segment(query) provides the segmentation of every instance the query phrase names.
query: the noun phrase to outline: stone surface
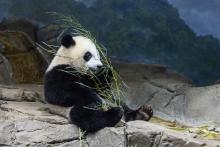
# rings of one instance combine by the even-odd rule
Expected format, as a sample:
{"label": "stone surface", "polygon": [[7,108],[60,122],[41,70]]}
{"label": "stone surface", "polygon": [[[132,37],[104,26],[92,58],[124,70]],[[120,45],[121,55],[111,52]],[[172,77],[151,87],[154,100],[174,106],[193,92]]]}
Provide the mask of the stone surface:
{"label": "stone surface", "polygon": [[40,101],[42,99],[43,95],[43,86],[41,85],[18,85],[20,86],[12,85],[14,86],[6,85],[0,85],[0,100],[15,101],[32,101]]}
{"label": "stone surface", "polygon": [[[13,84],[14,82],[12,75],[13,75],[11,64],[9,62],[1,53],[0,55],[0,83],[9,84]],[[1,51],[1,46],[0,49]]]}
{"label": "stone surface", "polygon": [[119,61],[112,61],[113,64],[122,77],[127,86],[124,91],[126,95],[125,100],[128,105],[135,109],[146,103],[152,106],[154,111],[154,115],[167,120],[177,121],[184,124],[191,125],[201,125],[213,123],[218,123],[220,120],[220,84],[210,86],[202,87],[194,87],[191,82],[192,81],[179,74],[166,68],[165,66],[157,65],[132,64]]}
{"label": "stone surface", "polygon": [[[25,100],[21,98],[20,94],[28,90],[31,98],[32,93],[37,93],[42,99],[42,87],[35,85],[26,85],[6,86],[0,85],[1,91],[6,91],[3,93],[8,93],[9,97],[5,96],[0,96],[0,146],[7,147],[5,146],[20,147],[29,146],[48,147],[52,146],[59,147],[131,147],[195,147],[205,147],[205,145],[212,147],[216,147],[220,145],[220,141],[203,139],[199,137],[195,138],[188,132],[174,131],[160,125],[142,121],[135,121],[127,123],[125,126],[114,128],[105,128],[93,134],[89,134],[85,136],[83,134],[75,125],[70,124],[66,118],[49,113],[46,109],[52,106],[38,101],[39,99],[28,98],[27,94]],[[9,93],[14,93],[10,95]]]}
{"label": "stone surface", "polygon": [[13,121],[9,120],[1,121],[0,129],[1,131],[0,138],[0,145],[9,145],[7,146],[14,145],[26,146],[28,145],[49,144],[63,143],[75,140],[79,137],[78,132],[78,128],[77,128],[73,125],[67,124],[63,125],[53,124],[45,122],[33,120],[25,119],[17,119]]}
{"label": "stone surface", "polygon": [[82,141],[78,140],[75,140],[70,142],[64,143],[59,144],[61,145],[57,145],[57,147],[89,147],[89,146],[83,139]]}
{"label": "stone surface", "polygon": [[51,53],[51,48],[49,48],[48,45],[53,45],[53,47],[52,48],[55,49],[55,53],[58,48],[60,44],[59,45],[60,40],[59,35],[62,33],[63,29],[62,27],[56,24],[49,24],[39,29],[37,33],[38,38],[39,42],[39,47],[37,48],[38,52],[40,52],[44,60],[45,58],[45,62],[48,66],[52,59],[53,59],[54,55],[55,54]]}
{"label": "stone surface", "polygon": [[6,19],[2,22],[0,24],[0,30],[3,31],[20,31],[24,32],[30,36],[32,40],[37,41],[37,33],[36,35],[38,28],[38,26],[29,20],[25,19],[17,18],[9,18],[11,19]]}
{"label": "stone surface", "polygon": [[[192,126],[196,126],[213,125],[217,128],[219,128],[220,115],[219,111],[220,105],[219,96],[219,84],[203,87],[193,87],[191,81],[181,75],[170,70],[163,66],[157,65],[150,65],[132,64],[120,62],[113,62],[116,68],[122,76],[122,78],[128,86],[128,88],[124,90],[127,95],[126,100],[127,104],[133,107],[134,109],[145,103],[153,106],[154,114],[159,117],[165,119],[179,122],[186,125]],[[139,140],[141,139],[131,137],[131,144],[133,140]],[[195,146],[190,142],[184,144],[191,146]],[[170,145],[165,141],[168,146],[173,146],[175,145]],[[138,132],[138,138],[140,135]],[[177,143],[175,146],[179,146]],[[159,146],[165,146],[164,144]],[[146,140],[150,140],[148,139],[145,137]]]}
{"label": "stone surface", "polygon": [[87,140],[89,145],[89,147],[125,147],[125,140],[124,129],[123,127],[121,128],[106,128],[96,133],[91,135],[91,134],[87,136]]}
{"label": "stone surface", "polygon": [[185,104],[185,92],[192,87],[192,82],[188,79],[181,75],[175,72],[168,69],[164,66],[160,65],[133,64],[119,61],[115,62],[114,60],[112,63],[121,76],[123,81],[127,84],[127,88],[124,89],[126,95],[125,100],[128,105],[135,109],[146,103],[152,106],[154,111],[154,115],[170,120],[183,120],[178,118],[184,117],[184,109],[183,105]]}
{"label": "stone surface", "polygon": [[[10,64],[11,69],[12,73],[12,80],[16,83],[42,83],[42,80],[44,68],[43,58],[41,58],[36,49],[32,41],[29,36],[22,32],[16,31],[0,31],[0,43],[2,47],[3,48],[1,52]],[[4,71],[0,71],[0,73],[4,73]],[[1,84],[5,84],[7,83],[3,83]]]}
{"label": "stone surface", "polygon": [[185,106],[184,117],[185,115],[184,123],[192,124],[197,125],[201,123],[203,124],[211,122],[218,123],[219,125],[220,119],[220,84],[215,84],[217,85],[213,85],[204,87],[195,87],[188,89],[185,93]]}
{"label": "stone surface", "polygon": [[147,147],[195,147],[210,146],[214,147],[215,146],[220,145],[219,142],[211,141],[207,141],[206,139],[206,144],[203,139],[203,141],[199,139],[195,139],[189,136],[189,134],[185,134],[180,132],[173,131],[161,126],[156,125],[151,123],[140,121],[135,121],[127,123],[127,125],[126,132],[128,140],[128,146]]}
{"label": "stone surface", "polygon": [[64,29],[60,26],[56,24],[51,24],[47,25],[43,27],[42,27],[38,30],[37,35],[40,41],[41,41],[51,44],[55,45],[56,44],[57,46],[58,41],[58,37],[63,30]]}

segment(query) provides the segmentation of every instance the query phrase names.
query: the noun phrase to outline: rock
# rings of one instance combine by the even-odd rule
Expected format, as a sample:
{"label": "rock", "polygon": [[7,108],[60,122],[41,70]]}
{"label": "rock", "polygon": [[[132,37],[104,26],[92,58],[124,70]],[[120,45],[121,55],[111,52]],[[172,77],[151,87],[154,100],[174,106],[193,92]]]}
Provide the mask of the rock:
{"label": "rock", "polygon": [[152,106],[154,111],[154,115],[167,120],[175,121],[191,126],[197,126],[207,124],[217,123],[220,122],[220,84],[210,86],[202,87],[194,87],[191,81],[183,76],[175,72],[168,69],[164,66],[158,65],[154,65],[138,64],[128,63],[120,61],[111,61],[121,76],[123,80],[127,85],[128,88],[125,88],[124,93],[126,94],[125,101],[131,108],[136,109],[142,105],[147,104]]}
{"label": "rock", "polygon": [[[13,73],[8,75],[12,75],[12,77],[11,81],[13,81],[16,83],[42,83],[42,79],[46,64],[45,66],[44,62],[43,57],[38,53],[34,46],[32,41],[31,40],[26,34],[22,32],[8,31],[1,31],[0,34],[0,45],[4,47],[2,53],[7,60],[10,64],[10,66],[5,66],[7,67],[11,67],[12,72]],[[0,71],[1,74],[2,72],[2,76],[5,71]],[[5,62],[4,64],[6,65],[9,63]],[[11,73],[10,69],[8,72]],[[6,84],[8,83],[4,83],[2,84]]]}
{"label": "rock", "polygon": [[201,147],[207,145],[213,146],[213,147],[218,145],[220,143],[218,142],[212,142],[207,141],[205,144],[202,140],[192,138],[185,134],[178,132],[176,132],[160,126],[146,122],[140,121],[132,121],[134,122],[129,122],[127,125],[126,131],[128,138],[128,146],[148,147],[152,146],[155,147]]}
{"label": "rock", "polygon": [[13,75],[12,68],[8,60],[1,54],[0,55],[0,84],[8,84],[6,85],[11,84],[15,83],[14,82],[14,80],[12,76]]}
{"label": "rock", "polygon": [[215,80],[214,84],[220,84],[220,79],[216,81]]}
{"label": "rock", "polygon": [[185,93],[185,104],[184,116],[185,116],[184,120],[183,120],[185,124],[189,124],[198,125],[202,124],[219,123],[220,119],[220,84],[215,84],[217,85],[213,85],[204,87],[195,87],[188,89]]}
{"label": "rock", "polygon": [[0,145],[3,146],[8,146],[13,145],[13,141],[15,140],[15,136],[14,131],[15,133],[15,127],[12,121],[4,120],[2,117],[0,120]]}
{"label": "rock", "polygon": [[[37,34],[39,41],[39,45],[41,46],[36,49],[39,51],[46,61],[47,64],[49,65],[54,56],[54,54],[50,52],[51,48],[48,48],[47,44],[48,45],[53,45],[53,49],[56,51],[58,48],[60,44],[59,41],[60,43],[59,38],[60,40],[59,36],[62,32],[65,29],[60,26],[61,25],[54,24],[50,24],[45,26],[41,28],[40,27],[37,33]],[[47,45],[44,44],[45,42]]]}
{"label": "rock", "polygon": [[[38,101],[42,98],[43,94],[42,89],[40,90],[36,90],[34,91],[29,89],[31,88],[26,88],[18,87],[20,88],[9,86],[4,86],[0,85],[0,100],[15,101],[31,101],[33,102],[38,100]],[[32,88],[35,87],[37,88],[37,86],[32,86]]]}
{"label": "rock", "polygon": [[184,104],[184,92],[188,89],[192,87],[192,82],[188,79],[182,75],[170,70],[166,66],[158,65],[153,65],[139,64],[129,63],[118,61],[112,61],[114,66],[121,76],[123,81],[124,81],[128,88],[125,88],[124,92],[126,96],[125,99],[126,102],[131,108],[136,109],[142,105],[146,103],[152,106],[155,113],[154,114],[165,119],[172,120],[176,120],[176,117],[183,117],[183,109],[182,105]]}
{"label": "rock", "polygon": [[[196,138],[186,132],[172,130],[160,125],[142,121],[137,121],[129,122],[124,126],[116,128],[105,128],[93,134],[88,134],[87,136],[83,136],[81,131],[75,125],[69,124],[67,119],[63,117],[49,113],[45,108],[51,107],[50,105],[39,102],[38,99],[33,99],[31,93],[37,93],[42,99],[42,93],[41,86],[27,85],[6,86],[0,85],[0,90],[5,91],[10,90],[3,93],[13,93],[13,97],[11,94],[8,98],[7,95],[0,97],[0,146],[8,146],[17,147],[31,146],[46,147],[50,146],[61,147],[80,147],[78,146],[87,147],[129,147],[133,146],[142,147],[158,146],[163,147],[163,146],[174,147],[202,147],[206,144],[208,146],[216,147],[220,145],[220,141],[203,139],[199,136]],[[27,94],[24,100],[20,97],[20,93],[26,93],[23,91],[29,91],[30,99]]]}
{"label": "rock", "polygon": [[60,143],[62,144],[57,146],[59,147],[89,147],[87,143],[86,144],[84,140],[75,140],[70,142],[64,143]]}
{"label": "rock", "polygon": [[105,128],[96,133],[91,135],[91,134],[87,136],[87,141],[89,145],[89,147],[125,147],[125,141],[124,128]]}
{"label": "rock", "polygon": [[19,120],[14,121],[8,120],[3,121],[5,122],[0,121],[1,125],[0,130],[1,130],[0,137],[0,145],[3,145],[8,146],[12,145],[17,146],[15,145],[24,146],[30,145],[33,146],[41,144],[52,144],[63,143],[77,139],[79,137],[78,132],[78,128],[77,128],[73,125],[67,124],[63,125],[51,124],[50,123],[33,120],[25,119],[21,119]]}
{"label": "rock", "polygon": [[163,99],[167,99],[167,102],[172,96],[177,95],[179,95],[185,91],[188,88],[192,86],[192,81],[183,76],[177,73],[168,69],[167,68],[166,66],[158,65],[138,64],[121,62],[117,61],[112,61],[113,65],[119,73],[121,75],[122,79],[126,84],[128,87],[125,92],[128,96],[128,99],[126,96],[126,98],[129,102],[131,106],[135,108],[141,105],[145,102],[151,101],[155,96],[159,97],[163,97]]}
{"label": "rock", "polygon": [[26,19],[16,18],[8,18],[10,19],[6,19],[1,23],[0,24],[0,31],[20,31],[25,33],[28,34],[33,41],[37,41],[37,33],[36,35],[38,28],[38,26],[32,22]]}
{"label": "rock", "polygon": [[50,24],[48,25],[47,25],[43,27],[39,28],[38,33],[37,31],[37,35],[39,39],[39,40],[50,44],[57,45],[59,44],[57,44],[58,42],[58,37],[63,30],[63,29],[60,25],[54,24]]}
{"label": "rock", "polygon": [[67,125],[59,125],[49,124],[45,122],[33,121],[19,121],[15,123],[17,132],[15,136],[16,136],[16,143],[14,144],[22,144],[27,145],[31,143],[31,142],[36,143],[55,144],[57,143],[71,141],[76,139],[79,137],[78,130],[79,129],[74,126],[69,124]]}

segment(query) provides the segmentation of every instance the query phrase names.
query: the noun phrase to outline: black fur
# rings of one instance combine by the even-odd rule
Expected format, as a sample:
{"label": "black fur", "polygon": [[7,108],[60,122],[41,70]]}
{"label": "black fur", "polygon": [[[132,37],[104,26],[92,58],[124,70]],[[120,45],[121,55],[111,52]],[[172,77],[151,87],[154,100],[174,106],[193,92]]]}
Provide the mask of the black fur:
{"label": "black fur", "polygon": [[75,45],[75,41],[73,39],[71,35],[66,35],[62,38],[61,43],[65,48],[68,48]]}
{"label": "black fur", "polygon": [[[71,121],[82,129],[88,132],[94,132],[101,129],[105,127],[110,127],[116,125],[117,122],[119,122],[123,114],[122,109],[117,107],[107,111],[95,110],[88,109],[86,106],[102,104],[102,100],[99,98],[98,93],[94,88],[94,80],[90,76],[81,74],[74,69],[67,65],[59,65],[55,67],[50,71],[45,74],[45,99],[48,103],[61,106],[68,107],[74,106],[71,111],[70,114]],[[110,81],[105,80],[105,76],[109,75],[109,71],[99,71],[96,76],[98,81],[105,85]],[[108,86],[105,87],[108,88]]]}
{"label": "black fur", "polygon": [[[102,68],[98,73],[97,71],[95,79],[88,75],[85,75],[78,72],[73,68],[68,65],[58,65],[51,70],[45,74],[45,99],[48,103],[65,107],[72,107],[70,114],[70,118],[72,122],[78,126],[83,130],[87,132],[94,132],[99,130],[105,127],[112,127],[116,125],[120,120],[123,114],[123,110],[118,107],[113,108],[107,111],[104,111],[91,108],[91,106],[96,106],[102,103],[102,100],[98,97],[99,93],[94,86],[97,82],[103,90],[109,89],[109,83],[111,83],[113,73],[110,70]],[[149,120],[153,114],[151,107],[141,107],[137,110],[132,110],[128,108],[124,103],[123,105],[124,113],[126,121],[134,120],[138,118],[137,116],[143,120]]]}
{"label": "black fur", "polygon": [[121,108],[117,107],[111,109],[107,111],[96,110],[82,107],[83,106],[75,106],[72,110],[71,108],[70,116],[72,123],[76,124],[78,126],[83,130],[90,133],[95,132],[105,127],[114,127],[116,123],[118,123],[121,118],[123,114],[123,111],[121,111]]}
{"label": "black fur", "polygon": [[90,88],[83,85],[83,84],[87,85],[88,78],[82,75],[68,65],[59,65],[54,68],[45,75],[45,97],[46,101],[52,104],[61,106],[68,107],[75,105],[88,105],[92,103],[100,103],[102,102],[97,95],[95,91]]}

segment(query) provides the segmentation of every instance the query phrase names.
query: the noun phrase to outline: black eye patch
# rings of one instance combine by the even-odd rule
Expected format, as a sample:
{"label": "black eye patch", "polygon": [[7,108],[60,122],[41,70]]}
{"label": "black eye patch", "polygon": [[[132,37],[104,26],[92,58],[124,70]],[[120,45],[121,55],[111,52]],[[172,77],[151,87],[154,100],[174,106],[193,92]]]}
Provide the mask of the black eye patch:
{"label": "black eye patch", "polygon": [[92,55],[90,52],[86,52],[83,58],[84,58],[85,61],[89,61],[91,59]]}

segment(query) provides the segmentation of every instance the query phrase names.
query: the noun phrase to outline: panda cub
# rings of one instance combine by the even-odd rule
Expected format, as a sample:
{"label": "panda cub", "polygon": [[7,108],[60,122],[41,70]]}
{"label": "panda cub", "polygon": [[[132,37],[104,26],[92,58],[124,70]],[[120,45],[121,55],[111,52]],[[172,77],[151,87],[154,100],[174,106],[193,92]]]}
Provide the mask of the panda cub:
{"label": "panda cub", "polygon": [[[91,109],[103,103],[103,100],[100,95],[98,91],[94,88],[95,82],[101,83],[106,89],[111,88],[107,85],[112,79],[112,74],[110,70],[104,70],[103,65],[100,58],[99,52],[96,48],[95,44],[89,39],[85,37],[81,36],[77,36],[73,37],[70,35],[65,35],[61,41],[61,46],[58,50],[54,58],[48,68],[45,74],[44,88],[46,102],[51,104],[60,106],[65,107],[71,107],[69,114],[69,117],[72,123],[73,123],[88,133],[95,132],[105,127],[112,127],[116,125],[121,119],[124,114],[126,120],[132,120],[138,117],[141,117],[142,111],[146,115],[148,120],[153,114],[151,108],[142,108],[134,111],[130,109],[125,105],[123,105],[123,109],[119,107],[114,107],[106,111],[98,109]],[[82,70],[87,72],[90,71],[96,75],[96,81],[89,76],[89,74],[83,74]],[[146,119],[145,115],[143,119]]]}

